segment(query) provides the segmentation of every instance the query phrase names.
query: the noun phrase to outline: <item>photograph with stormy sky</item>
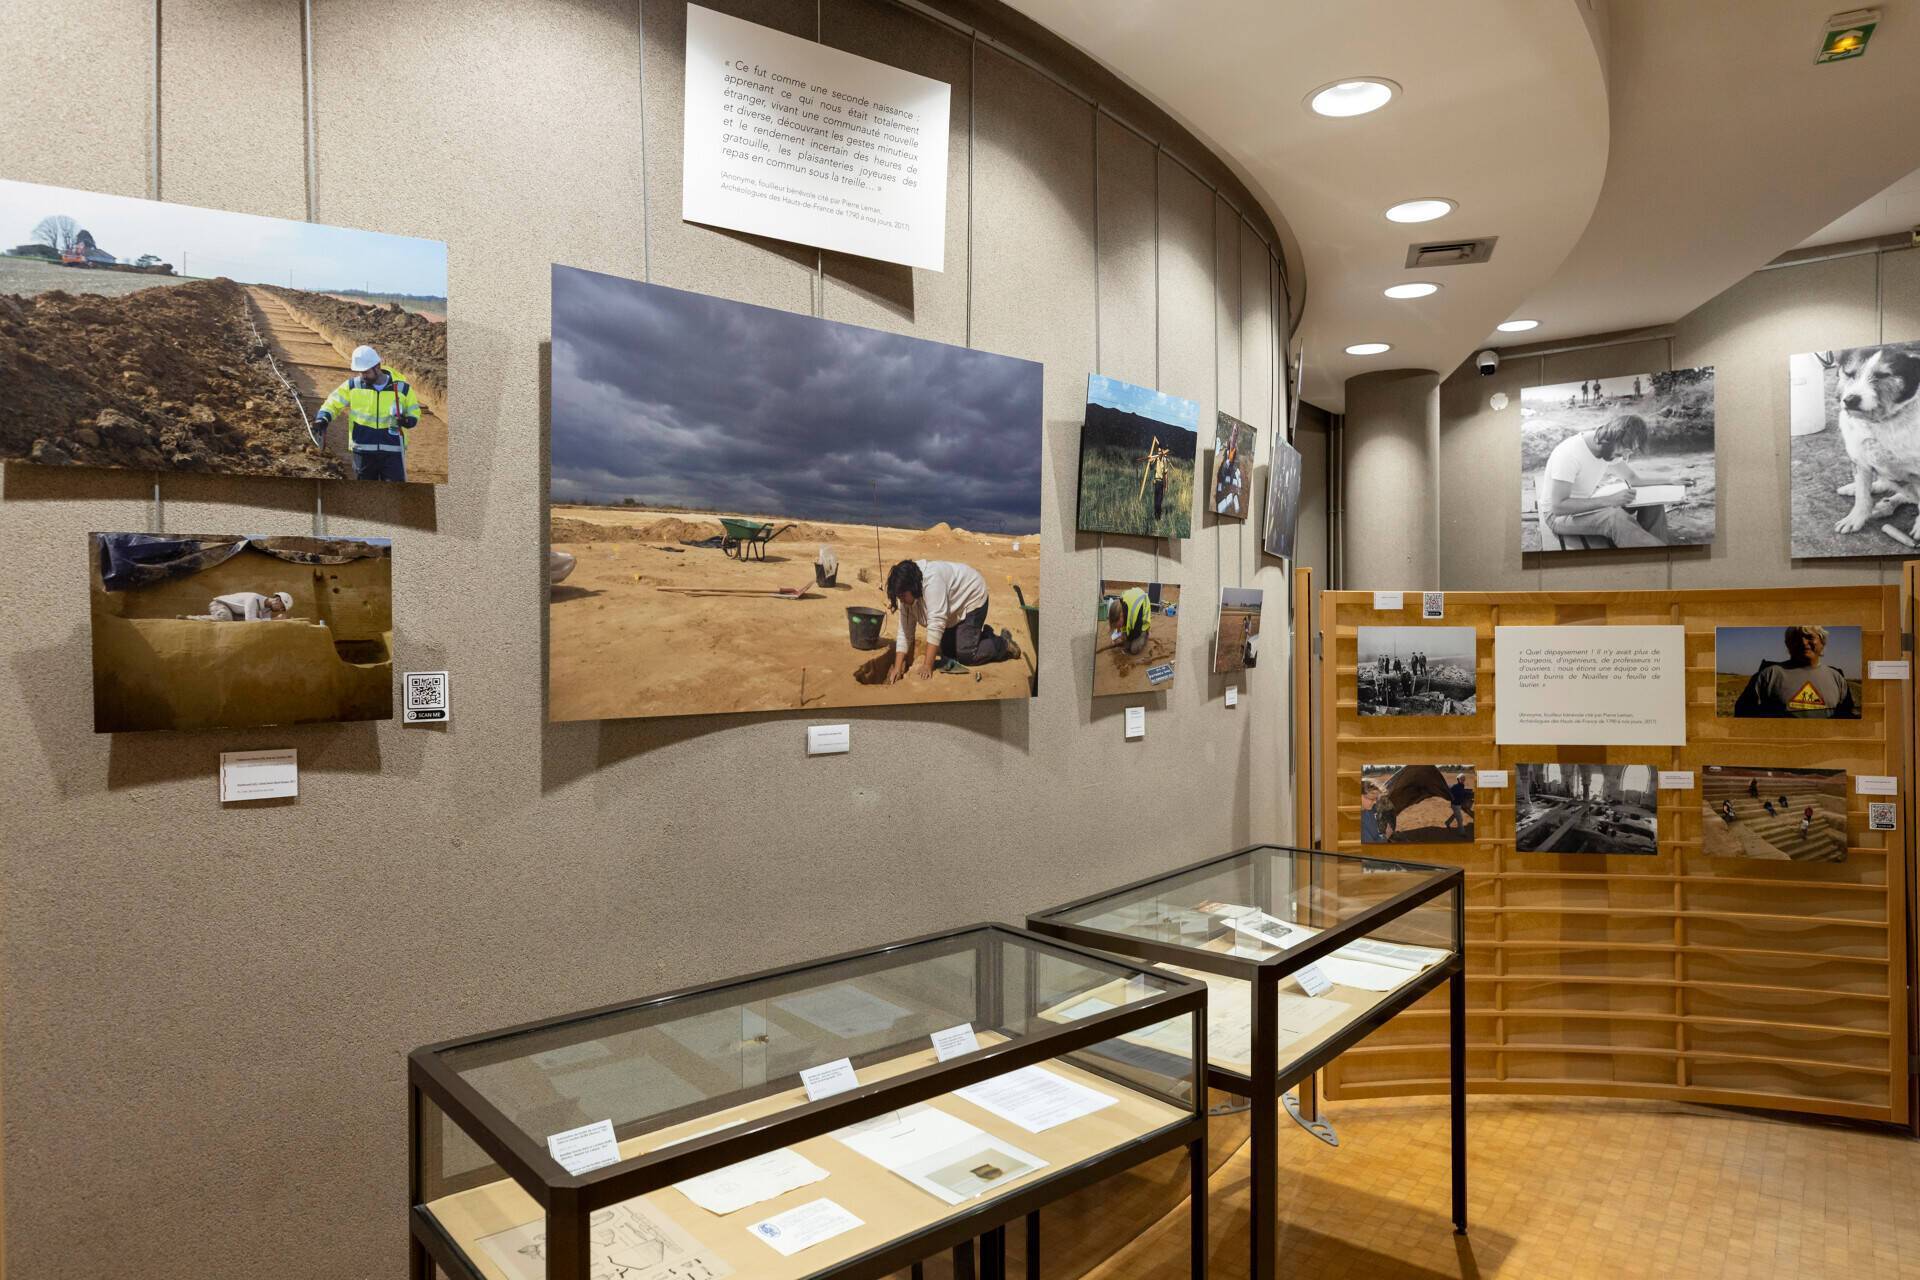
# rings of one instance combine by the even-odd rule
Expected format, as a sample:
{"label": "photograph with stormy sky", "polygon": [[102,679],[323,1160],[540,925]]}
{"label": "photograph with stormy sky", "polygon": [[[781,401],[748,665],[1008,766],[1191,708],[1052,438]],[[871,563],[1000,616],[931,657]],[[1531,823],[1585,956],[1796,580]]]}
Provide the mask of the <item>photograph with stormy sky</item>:
{"label": "photograph with stormy sky", "polygon": [[637,506],[919,529],[941,522],[982,533],[1035,534],[1040,529],[1042,366],[1038,363],[556,265],[552,277],[551,500],[555,503]]}

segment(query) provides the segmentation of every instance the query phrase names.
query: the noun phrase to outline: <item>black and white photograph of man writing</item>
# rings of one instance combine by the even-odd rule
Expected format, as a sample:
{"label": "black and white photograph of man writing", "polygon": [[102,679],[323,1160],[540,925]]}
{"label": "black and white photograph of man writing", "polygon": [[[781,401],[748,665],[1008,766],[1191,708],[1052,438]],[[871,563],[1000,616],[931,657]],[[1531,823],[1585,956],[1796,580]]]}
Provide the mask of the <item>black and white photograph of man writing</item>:
{"label": "black and white photograph of man writing", "polygon": [[1644,548],[1711,543],[1715,525],[1714,433],[1714,370],[1709,367],[1528,388],[1522,391],[1522,551],[1571,551],[1610,548]]}

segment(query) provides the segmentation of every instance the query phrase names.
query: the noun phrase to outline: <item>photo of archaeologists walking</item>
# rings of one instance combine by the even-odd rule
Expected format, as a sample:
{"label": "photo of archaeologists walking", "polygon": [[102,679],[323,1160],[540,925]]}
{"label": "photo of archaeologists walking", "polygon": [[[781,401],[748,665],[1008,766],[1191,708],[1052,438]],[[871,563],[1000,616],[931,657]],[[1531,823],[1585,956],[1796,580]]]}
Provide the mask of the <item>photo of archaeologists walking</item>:
{"label": "photo of archaeologists walking", "polygon": [[1713,542],[1716,520],[1715,441],[1715,370],[1710,366],[1524,388],[1521,393],[1522,551],[1569,551],[1707,544]]}
{"label": "photo of archaeologists walking", "polygon": [[1081,437],[1077,528],[1082,531],[1180,540],[1190,536],[1198,443],[1199,403],[1100,375],[1089,376],[1085,419]]}
{"label": "photo of archaeologists walking", "polygon": [[0,180],[0,381],[7,407],[0,419],[0,458],[49,465],[438,484],[448,480],[446,246],[435,241]]}
{"label": "photo of archaeologists walking", "polygon": [[393,686],[391,544],[380,538],[343,539],[227,534],[178,535],[99,533],[91,534],[91,638],[96,732],[209,729],[392,718]]}
{"label": "photo of archaeologists walking", "polygon": [[1039,620],[1042,376],[1038,363],[556,265],[553,269],[548,715],[553,721],[1019,698],[1034,693]]}
{"label": "photo of archaeologists walking", "polygon": [[1703,770],[1702,850],[1710,857],[1734,857],[1781,861],[1843,862],[1846,858],[1846,822],[1848,806],[1845,770],[1707,765]]}
{"label": "photo of archaeologists walking", "polygon": [[1905,342],[1794,355],[1789,357],[1791,555],[1797,558],[1909,555],[1920,545],[1920,342]]}
{"label": "photo of archaeologists walking", "polygon": [[1361,838],[1363,844],[1411,844],[1472,842],[1475,838],[1473,765],[1408,765],[1374,764],[1361,767]]}

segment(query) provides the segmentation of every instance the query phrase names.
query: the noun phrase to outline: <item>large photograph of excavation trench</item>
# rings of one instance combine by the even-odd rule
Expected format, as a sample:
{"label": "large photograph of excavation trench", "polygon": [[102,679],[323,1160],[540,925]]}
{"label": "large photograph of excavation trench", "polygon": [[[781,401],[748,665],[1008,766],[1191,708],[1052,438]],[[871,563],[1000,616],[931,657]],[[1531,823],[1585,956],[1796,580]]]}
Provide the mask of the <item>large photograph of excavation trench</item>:
{"label": "large photograph of excavation trench", "polygon": [[223,534],[202,535],[90,534],[95,732],[207,729],[392,718],[392,637],[391,546],[387,539],[335,539]]}
{"label": "large photograph of excavation trench", "polygon": [[1039,615],[1042,377],[1037,363],[558,266],[553,269],[549,717],[554,721],[1029,697],[1034,690]]}
{"label": "large photograph of excavation trench", "polygon": [[363,478],[442,484],[449,478],[446,246],[441,242],[0,180],[0,433],[0,459],[51,465],[348,480]]}

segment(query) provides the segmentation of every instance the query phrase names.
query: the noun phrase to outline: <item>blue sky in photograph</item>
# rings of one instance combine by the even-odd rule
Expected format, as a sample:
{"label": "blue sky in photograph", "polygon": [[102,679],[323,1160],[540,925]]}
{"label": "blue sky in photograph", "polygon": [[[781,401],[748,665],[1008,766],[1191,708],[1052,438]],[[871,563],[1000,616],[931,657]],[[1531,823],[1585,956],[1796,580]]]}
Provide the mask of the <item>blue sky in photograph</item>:
{"label": "blue sky in photograph", "polygon": [[[1716,671],[1729,673],[1750,674],[1757,670],[1762,660],[1783,661],[1787,659],[1783,626],[1721,627],[1716,629]],[[1828,641],[1822,660],[1827,665],[1837,667],[1850,677],[1859,678],[1865,675],[1862,657],[1861,628],[1857,626],[1829,626]]]}
{"label": "blue sky in photograph", "polygon": [[444,298],[447,293],[447,251],[444,242],[217,210],[0,179],[0,252],[30,242],[35,227],[45,216],[65,214],[91,233],[99,249],[126,263],[149,253],[174,266],[177,275],[200,278],[223,276],[241,283],[277,284],[315,291],[361,289],[373,292]]}
{"label": "blue sky in photograph", "polygon": [[1096,374],[1089,377],[1087,398],[1089,403],[1098,404],[1197,432],[1200,412],[1199,402]]}
{"label": "blue sky in photograph", "polygon": [[920,529],[941,522],[978,532],[1033,534],[1041,527],[1042,368],[1038,363],[557,265],[553,268],[551,484],[552,501],[615,504],[626,500],[712,512]]}

